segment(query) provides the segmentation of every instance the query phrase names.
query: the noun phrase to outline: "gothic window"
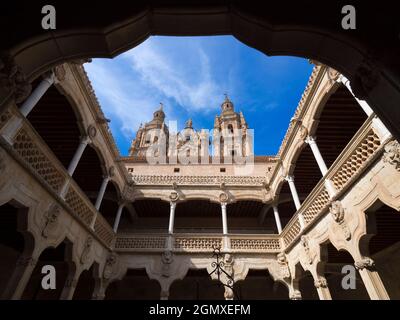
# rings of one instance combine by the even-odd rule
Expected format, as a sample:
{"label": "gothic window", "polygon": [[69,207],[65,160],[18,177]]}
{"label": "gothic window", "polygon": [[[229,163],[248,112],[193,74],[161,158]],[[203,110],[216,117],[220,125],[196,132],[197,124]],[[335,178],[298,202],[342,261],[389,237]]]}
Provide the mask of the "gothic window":
{"label": "gothic window", "polygon": [[229,132],[232,133],[234,132],[233,125],[231,124],[229,124],[228,127]]}
{"label": "gothic window", "polygon": [[155,136],[153,142],[154,143],[156,143],[158,140],[158,136]]}

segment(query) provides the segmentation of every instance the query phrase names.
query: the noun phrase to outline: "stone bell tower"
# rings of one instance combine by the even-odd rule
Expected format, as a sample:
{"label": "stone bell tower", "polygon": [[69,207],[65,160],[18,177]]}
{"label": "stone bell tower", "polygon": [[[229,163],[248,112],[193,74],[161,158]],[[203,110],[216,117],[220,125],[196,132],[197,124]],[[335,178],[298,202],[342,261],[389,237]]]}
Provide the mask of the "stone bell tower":
{"label": "stone bell tower", "polygon": [[132,142],[129,152],[129,156],[135,156],[140,157],[146,155],[146,150],[152,145],[162,138],[165,139],[168,149],[168,134],[169,136],[168,128],[165,124],[165,114],[163,110],[163,105],[164,104],[160,103],[160,108],[153,113],[153,119],[149,122],[144,125],[145,126],[140,125],[135,138]]}
{"label": "stone bell tower", "polygon": [[249,156],[251,152],[248,147],[246,138],[248,126],[244,116],[242,112],[238,113],[234,111],[234,105],[227,95],[225,93],[225,99],[221,105],[221,114],[216,116],[214,121],[213,144],[214,150],[213,157],[225,157],[238,155],[243,156]]}

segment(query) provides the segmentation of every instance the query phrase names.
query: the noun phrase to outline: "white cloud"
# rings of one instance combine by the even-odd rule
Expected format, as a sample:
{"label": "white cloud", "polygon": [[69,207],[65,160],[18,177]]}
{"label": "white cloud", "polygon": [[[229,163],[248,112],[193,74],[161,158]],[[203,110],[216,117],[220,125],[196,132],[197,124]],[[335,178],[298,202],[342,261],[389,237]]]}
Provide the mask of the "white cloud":
{"label": "white cloud", "polygon": [[187,62],[183,63],[172,55],[162,51],[154,42],[147,41],[133,50],[126,52],[123,56],[130,64],[132,70],[138,73],[141,79],[148,87],[159,91],[160,95],[173,100],[189,112],[194,111],[206,111],[217,110],[223,91],[212,75],[209,58],[199,44],[194,48],[189,47],[180,53],[178,57],[187,56]]}
{"label": "white cloud", "polygon": [[141,123],[148,121],[152,118],[152,112],[154,111],[150,106],[156,107],[156,97],[147,95],[142,93],[138,94],[132,89],[134,86],[129,78],[120,74],[116,68],[113,68],[111,64],[101,60],[94,60],[93,62],[85,65],[86,70],[95,89],[97,97],[100,99],[101,106],[107,117],[111,118],[113,123],[115,119],[122,124],[121,133],[127,137],[131,137]]}

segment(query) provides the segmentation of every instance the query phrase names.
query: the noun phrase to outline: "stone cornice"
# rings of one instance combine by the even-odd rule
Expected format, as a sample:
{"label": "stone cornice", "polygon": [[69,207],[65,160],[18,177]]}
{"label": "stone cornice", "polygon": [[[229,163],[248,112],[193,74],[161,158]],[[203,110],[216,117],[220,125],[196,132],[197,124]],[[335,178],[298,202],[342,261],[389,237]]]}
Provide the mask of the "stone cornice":
{"label": "stone cornice", "polygon": [[[76,77],[81,83],[84,89],[89,100],[89,104],[93,117],[98,124],[97,126],[101,131],[104,138],[107,144],[107,146],[116,162],[119,163],[120,156],[120,152],[116,144],[113,136],[108,125],[107,121],[102,121],[99,124],[99,120],[106,119],[94,90],[92,86],[91,82],[82,64],[71,63],[69,66]],[[119,170],[122,176],[128,181],[129,177],[126,171],[119,164],[118,166]]]}

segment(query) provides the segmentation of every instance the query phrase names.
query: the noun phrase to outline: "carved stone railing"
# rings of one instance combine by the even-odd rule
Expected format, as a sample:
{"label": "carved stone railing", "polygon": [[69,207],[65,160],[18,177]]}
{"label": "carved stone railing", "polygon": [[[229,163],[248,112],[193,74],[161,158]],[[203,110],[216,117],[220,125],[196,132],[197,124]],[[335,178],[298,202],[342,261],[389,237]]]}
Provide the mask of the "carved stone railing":
{"label": "carved stone railing", "polygon": [[179,184],[180,186],[185,185],[215,185],[219,186],[221,183],[225,183],[226,185],[249,186],[261,186],[265,185],[266,181],[266,176],[194,176],[196,175],[188,176],[184,175],[180,176],[172,175],[132,175],[132,181],[137,185],[171,185],[175,183]]}
{"label": "carved stone railing", "polygon": [[283,239],[283,243],[285,247],[292,243],[298,236],[300,234],[301,230],[299,218],[297,214],[296,213],[282,231],[281,236]]}
{"label": "carved stone railing", "polygon": [[367,126],[363,126],[345,149],[332,166],[336,169],[327,173],[327,178],[331,180],[335,188],[340,191],[344,188],[357,173],[363,169],[368,162],[368,160],[372,158],[382,144],[378,136],[374,131],[372,127],[372,122],[367,122]]}
{"label": "carved stone railing", "polygon": [[[68,174],[65,168],[29,122],[29,121],[20,114],[15,105],[7,110],[7,115],[3,117],[4,113],[0,116],[2,120],[12,121],[17,118],[20,119],[21,123],[12,140],[12,146],[11,150],[17,154],[20,161],[22,161],[24,166],[29,170],[51,190],[56,197],[56,201],[61,201],[64,206],[69,209],[73,217],[79,219],[79,221],[87,227],[89,232],[92,232],[89,227],[92,220],[96,214],[96,210],[91,202],[80,188]],[[110,248],[115,235],[112,229],[99,213],[98,213],[94,230],[94,235],[107,246]],[[69,186],[63,200],[60,195],[61,189],[69,178]],[[0,123],[3,128],[4,124]]]}
{"label": "carved stone railing", "polygon": [[[115,244],[115,250],[123,252],[161,252],[165,250],[170,250],[177,253],[202,253],[204,252],[211,253],[214,247],[224,247],[224,236],[216,234],[194,234],[176,234],[171,236],[163,234],[122,234],[118,235]],[[281,251],[281,244],[279,235],[249,235],[230,235],[226,236],[228,245],[227,250],[234,253],[277,253]]]}
{"label": "carved stone railing", "polygon": [[302,204],[300,208],[285,227],[282,233],[283,242],[285,247],[290,246],[302,233],[299,218],[301,214],[304,217],[305,229],[316,221],[318,217],[327,212],[328,208],[331,203],[331,198],[324,184],[325,180],[331,181],[336,191],[335,198],[338,197],[350,187],[355,180],[379,154],[383,147],[377,133],[374,131],[372,117],[370,117],[357,132],[330,168],[325,176],[319,182]]}
{"label": "carved stone railing", "polygon": [[106,220],[101,214],[98,214],[96,218],[95,224],[94,227],[95,234],[106,243],[107,243],[110,247],[115,237],[115,234],[112,228]]}

